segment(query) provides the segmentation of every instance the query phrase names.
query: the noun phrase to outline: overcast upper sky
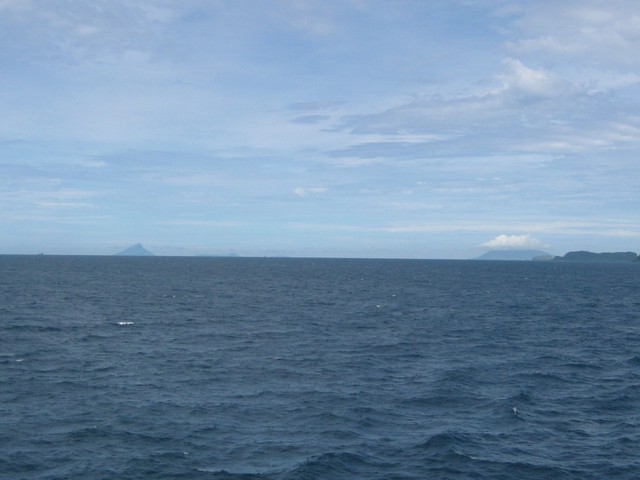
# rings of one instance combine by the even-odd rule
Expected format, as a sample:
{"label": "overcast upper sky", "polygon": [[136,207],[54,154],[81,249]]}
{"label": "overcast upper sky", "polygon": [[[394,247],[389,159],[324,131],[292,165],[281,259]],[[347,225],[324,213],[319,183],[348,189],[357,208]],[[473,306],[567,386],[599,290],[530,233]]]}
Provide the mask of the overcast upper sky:
{"label": "overcast upper sky", "polygon": [[629,0],[0,0],[0,253],[113,253],[139,241],[159,255],[215,254],[435,258],[470,258],[494,247],[535,248],[561,255],[570,250],[640,251],[640,2]]}

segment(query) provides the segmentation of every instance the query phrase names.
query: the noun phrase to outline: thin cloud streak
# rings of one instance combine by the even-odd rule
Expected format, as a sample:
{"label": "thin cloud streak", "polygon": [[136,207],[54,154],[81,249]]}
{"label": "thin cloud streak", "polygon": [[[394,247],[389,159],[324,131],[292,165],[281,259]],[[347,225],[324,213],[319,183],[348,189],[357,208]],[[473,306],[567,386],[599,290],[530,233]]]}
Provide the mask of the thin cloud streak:
{"label": "thin cloud streak", "polygon": [[[505,223],[475,222],[448,222],[437,224],[424,224],[393,226],[372,226],[329,224],[291,224],[288,228],[323,231],[375,232],[401,234],[432,233],[485,232],[493,232],[505,230]],[[534,231],[538,234],[593,235],[609,237],[640,237],[640,223],[624,222],[613,222],[604,226],[599,222],[585,222],[578,221],[565,223],[517,223],[509,222],[509,229],[515,231]],[[496,243],[486,242],[483,246],[490,247],[498,246]],[[527,237],[528,234],[512,236],[518,238]]]}

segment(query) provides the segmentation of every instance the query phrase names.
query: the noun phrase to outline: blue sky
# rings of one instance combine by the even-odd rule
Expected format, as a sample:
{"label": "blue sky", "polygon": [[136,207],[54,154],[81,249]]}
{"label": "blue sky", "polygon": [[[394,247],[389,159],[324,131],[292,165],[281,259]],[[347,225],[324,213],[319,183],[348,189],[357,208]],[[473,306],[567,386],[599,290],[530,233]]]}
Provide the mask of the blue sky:
{"label": "blue sky", "polygon": [[447,0],[46,0],[0,0],[0,253],[111,254],[137,242],[163,255],[222,254],[363,257],[470,258],[490,248],[538,248],[560,255],[570,250],[640,251],[640,6],[636,0]]}

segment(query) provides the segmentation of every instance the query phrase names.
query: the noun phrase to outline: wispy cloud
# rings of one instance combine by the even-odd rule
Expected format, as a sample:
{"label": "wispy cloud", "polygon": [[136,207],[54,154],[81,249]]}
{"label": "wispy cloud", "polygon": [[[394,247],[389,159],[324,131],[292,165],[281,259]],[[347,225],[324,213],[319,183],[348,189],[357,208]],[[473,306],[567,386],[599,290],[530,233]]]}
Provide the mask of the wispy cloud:
{"label": "wispy cloud", "polygon": [[519,5],[519,12],[514,18],[513,27],[518,29],[520,37],[509,42],[508,47],[516,52],[529,55],[550,55],[563,57],[573,63],[578,62],[588,65],[597,65],[612,67],[638,65],[639,59],[633,53],[638,47],[640,29],[637,6],[633,1],[619,1],[607,4],[594,0],[581,1],[571,0],[560,4],[554,3],[552,10],[548,1],[527,2]]}
{"label": "wispy cloud", "polygon": [[325,187],[296,187],[293,191],[294,194],[300,197],[304,197],[315,194],[320,194],[325,193],[329,190]]}
{"label": "wispy cloud", "polygon": [[544,70],[538,70],[527,67],[519,60],[511,58],[505,58],[502,63],[507,67],[507,72],[498,76],[502,83],[501,89],[497,92],[515,92],[521,95],[532,97],[555,97],[566,93],[570,91],[570,86],[554,75]]}
{"label": "wispy cloud", "polygon": [[291,120],[293,123],[308,124],[317,124],[323,121],[331,119],[331,117],[327,115],[305,115],[296,117]]}
{"label": "wispy cloud", "polygon": [[85,208],[94,208],[97,206],[91,203],[85,202],[54,201],[50,200],[37,200],[32,203],[36,206],[51,209],[70,209]]}

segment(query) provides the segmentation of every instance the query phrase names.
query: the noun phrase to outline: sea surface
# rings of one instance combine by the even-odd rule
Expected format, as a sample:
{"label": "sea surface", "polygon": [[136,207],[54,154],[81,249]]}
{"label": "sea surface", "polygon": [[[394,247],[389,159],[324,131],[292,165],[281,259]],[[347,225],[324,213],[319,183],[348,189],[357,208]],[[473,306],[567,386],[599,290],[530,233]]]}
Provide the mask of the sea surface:
{"label": "sea surface", "polygon": [[0,256],[0,479],[17,479],[186,479],[205,480],[384,479],[640,479],[640,264],[604,264],[541,262],[149,257]]}

